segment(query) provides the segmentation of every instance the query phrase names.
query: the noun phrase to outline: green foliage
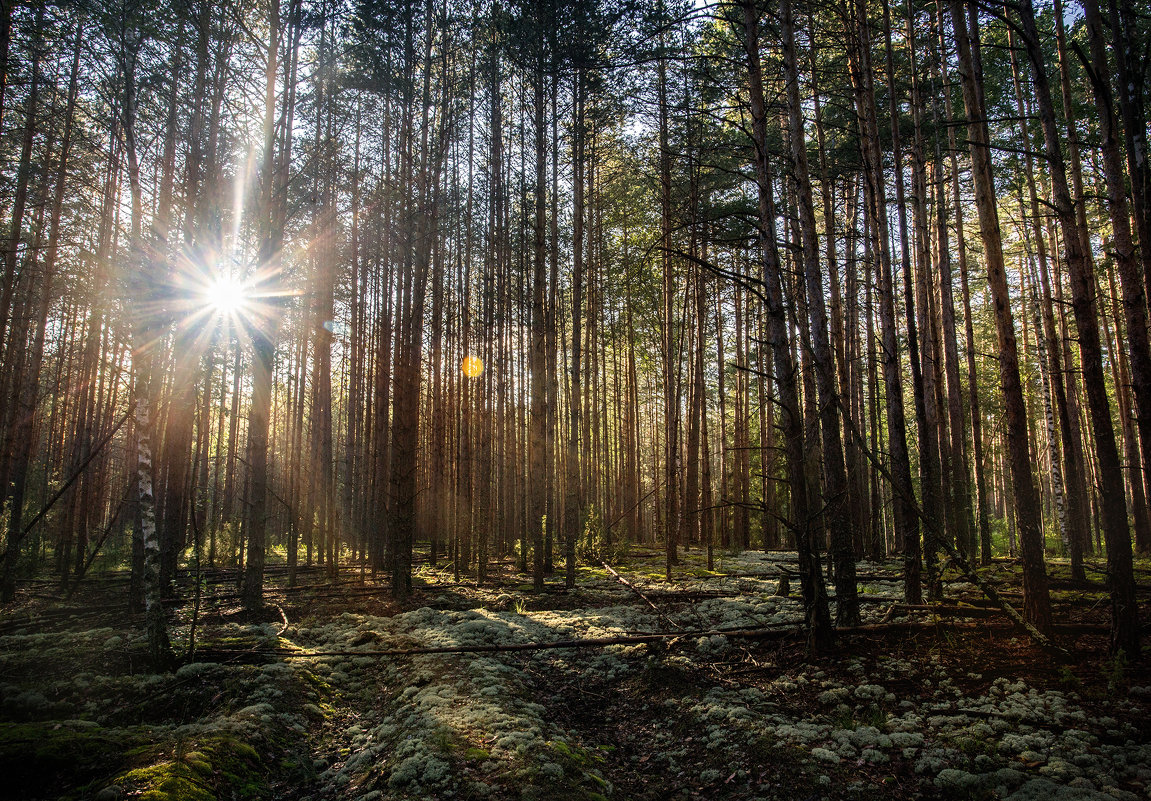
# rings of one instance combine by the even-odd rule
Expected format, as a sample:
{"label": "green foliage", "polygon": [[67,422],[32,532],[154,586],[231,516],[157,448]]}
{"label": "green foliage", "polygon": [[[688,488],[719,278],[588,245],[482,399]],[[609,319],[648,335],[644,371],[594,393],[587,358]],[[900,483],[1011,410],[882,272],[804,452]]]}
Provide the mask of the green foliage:
{"label": "green foliage", "polygon": [[1129,664],[1126,654],[1123,650],[1119,650],[1102,666],[1101,673],[1107,682],[1109,692],[1114,693],[1126,680]]}
{"label": "green foliage", "polygon": [[627,544],[617,539],[610,538],[597,509],[593,506],[587,510],[584,525],[584,529],[577,546],[577,557],[579,561],[592,564],[597,564],[601,562],[613,563],[625,557],[627,553]]}
{"label": "green foliage", "polygon": [[1010,542],[1008,536],[1008,525],[1006,519],[991,517],[989,521],[993,555],[1010,554]]}
{"label": "green foliage", "polygon": [[1060,668],[1059,677],[1060,684],[1071,690],[1077,690],[1081,688],[1081,681],[1069,667],[1065,665]]}

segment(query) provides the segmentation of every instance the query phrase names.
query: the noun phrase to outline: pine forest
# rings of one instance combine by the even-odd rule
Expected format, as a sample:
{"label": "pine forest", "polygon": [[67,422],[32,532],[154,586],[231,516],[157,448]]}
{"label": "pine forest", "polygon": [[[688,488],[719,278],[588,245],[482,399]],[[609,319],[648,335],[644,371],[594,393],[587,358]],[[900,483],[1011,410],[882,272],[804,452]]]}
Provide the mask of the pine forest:
{"label": "pine forest", "polygon": [[1151,228],[1151,4],[1129,0],[0,0],[0,800],[208,801],[972,799],[1131,801],[1151,798]]}

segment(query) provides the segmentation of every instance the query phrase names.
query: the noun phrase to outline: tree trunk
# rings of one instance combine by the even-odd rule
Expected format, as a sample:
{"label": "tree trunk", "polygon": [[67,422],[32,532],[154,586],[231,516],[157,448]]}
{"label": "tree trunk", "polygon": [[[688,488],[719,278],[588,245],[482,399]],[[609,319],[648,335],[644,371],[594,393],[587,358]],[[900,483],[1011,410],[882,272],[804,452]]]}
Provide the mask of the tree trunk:
{"label": "tree trunk", "polygon": [[871,42],[865,0],[857,0],[855,25],[848,31],[851,74],[860,129],[862,157],[865,165],[865,190],[871,238],[878,261],[876,268],[882,348],[881,364],[884,378],[891,473],[896,483],[893,487],[893,510],[896,548],[902,548],[904,565],[904,595],[907,603],[922,603],[918,522],[914,509],[914,492],[911,479],[896,321],[891,257],[889,248],[887,206],[870,55]]}
{"label": "tree trunk", "polygon": [[[1113,630],[1112,646],[1133,653],[1138,653],[1138,623],[1131,559],[1131,548],[1121,466],[1115,441],[1111,412],[1105,385],[1095,297],[1095,282],[1087,263],[1074,205],[1069,191],[1051,95],[1031,0],[1022,0],[1019,10],[1024,42],[1032,68],[1035,94],[1043,130],[1056,212],[1064,235],[1064,245],[1072,292],[1072,306],[1079,334],[1080,354],[1100,473],[1100,489],[1112,595]],[[1026,593],[1028,550],[1040,549],[1032,558],[1042,559],[1042,541],[1029,541],[1035,534],[1025,529],[1021,541],[1025,559],[1024,585]]]}
{"label": "tree trunk", "polygon": [[743,18],[758,196],[760,264],[769,324],[768,334],[773,350],[776,383],[779,389],[780,422],[784,439],[791,510],[799,561],[800,578],[811,651],[825,651],[832,646],[833,633],[818,553],[810,536],[811,523],[805,462],[804,428],[794,363],[790,349],[780,261],[776,245],[771,179],[768,169],[766,111],[759,48],[759,20],[754,0],[743,0]]}
{"label": "tree trunk", "polygon": [[531,331],[531,399],[529,443],[529,512],[527,522],[533,549],[533,587],[538,593],[544,589],[544,531],[546,505],[545,501],[546,479],[545,448],[547,405],[546,400],[546,320],[545,316],[546,278],[546,178],[545,77],[543,42],[544,33],[541,18],[539,28],[540,41],[536,43],[540,50],[534,80],[535,166],[535,193],[534,258],[532,282]]}
{"label": "tree trunk", "polygon": [[802,255],[802,269],[807,290],[808,314],[819,401],[825,483],[825,514],[830,534],[836,592],[836,624],[841,627],[857,625],[859,621],[852,520],[848,504],[848,490],[839,418],[843,400],[837,394],[834,358],[831,348],[819,258],[819,247],[800,95],[792,0],[781,0],[781,32],[783,39],[783,71],[787,92],[790,150],[794,190],[798,200]]}
{"label": "tree trunk", "polygon": [[[1085,0],[1084,5],[1093,70],[1089,70],[1100,127],[1102,157],[1112,229],[1112,244],[1123,296],[1123,317],[1126,327],[1132,385],[1134,392],[1144,474],[1151,471],[1151,348],[1149,344],[1145,287],[1132,237],[1126,194],[1126,182],[1118,135],[1118,126],[1109,83],[1104,76],[1109,74],[1109,62],[1103,34],[1103,24],[1096,0]],[[1146,517],[1136,513],[1136,545],[1142,553],[1151,550],[1151,544]],[[1144,485],[1145,477],[1137,474],[1131,480]],[[1133,189],[1142,176],[1132,172]],[[1119,74],[1121,82],[1125,71],[1120,66]],[[1121,66],[1125,55],[1121,52],[1118,61]],[[1135,144],[1128,138],[1129,149]]]}
{"label": "tree trunk", "polygon": [[[273,312],[250,328],[253,343],[252,398],[248,421],[248,454],[250,493],[245,525],[248,542],[243,591],[244,604],[249,610],[263,607],[263,585],[266,542],[268,484],[268,454],[276,332],[274,314],[276,298],[265,301]],[[260,197],[261,233],[259,260],[262,275],[277,279],[277,260],[282,232],[275,226],[275,129],[277,58],[280,38],[279,23],[279,0],[271,0],[266,58],[265,103],[263,126],[262,176]],[[274,290],[270,287],[255,287],[256,295]]]}
{"label": "tree trunk", "polygon": [[1024,545],[1023,581],[1025,617],[1042,632],[1047,633],[1051,625],[1050,606],[1042,551],[1041,512],[1032,476],[1026,412],[1023,397],[1013,319],[1004,264],[996,198],[981,86],[976,79],[973,50],[968,34],[966,13],[961,0],[949,0],[964,96],[976,199],[987,272],[994,306],[999,348],[1000,379],[1004,402],[1004,426],[1013,486],[1015,517]]}

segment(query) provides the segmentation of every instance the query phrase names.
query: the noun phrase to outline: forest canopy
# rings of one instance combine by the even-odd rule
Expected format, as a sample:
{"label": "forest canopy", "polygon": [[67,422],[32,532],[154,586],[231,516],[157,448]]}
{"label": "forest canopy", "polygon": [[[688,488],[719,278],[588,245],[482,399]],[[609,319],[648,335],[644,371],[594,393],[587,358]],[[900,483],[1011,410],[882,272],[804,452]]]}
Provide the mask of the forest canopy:
{"label": "forest canopy", "polygon": [[661,547],[669,582],[686,551],[792,550],[813,651],[831,648],[835,629],[859,624],[857,561],[898,558],[904,602],[940,601],[948,569],[984,589],[979,573],[997,557],[1018,558],[1023,572],[1019,625],[1044,644],[1053,630],[1048,565],[1066,563],[1075,582],[1103,556],[1113,650],[1140,653],[1133,553],[1151,550],[1151,370],[1146,301],[1151,279],[1151,170],[1147,163],[1147,10],[1133,0],[1054,4],[853,0],[849,3],[612,1],[146,0],[27,2],[0,4],[0,346],[0,470],[6,534],[0,596],[12,604],[23,581],[48,574],[67,591],[100,570],[129,569],[128,607],[144,613],[155,663],[171,657],[163,599],[190,592],[186,576],[215,568],[240,570],[244,605],[263,608],[268,569],[284,570],[290,588],[302,568],[369,573],[400,602],[417,590],[424,565],[482,585],[493,565],[511,559],[541,592],[558,569],[570,589],[579,565],[610,561],[630,547]]}

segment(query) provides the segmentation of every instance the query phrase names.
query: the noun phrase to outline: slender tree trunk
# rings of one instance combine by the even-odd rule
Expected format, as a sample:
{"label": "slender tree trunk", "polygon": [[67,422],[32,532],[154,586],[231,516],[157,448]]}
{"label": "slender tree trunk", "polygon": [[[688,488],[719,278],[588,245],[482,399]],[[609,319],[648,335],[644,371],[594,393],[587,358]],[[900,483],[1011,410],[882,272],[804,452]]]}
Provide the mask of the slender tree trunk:
{"label": "slender tree trunk", "polygon": [[1080,580],[1085,578],[1082,560],[1082,542],[1086,532],[1080,530],[1086,518],[1082,506],[1086,499],[1082,473],[1075,451],[1075,445],[1064,377],[1062,354],[1054,319],[1046,246],[1040,223],[1041,210],[1035,185],[1033,161],[1030,151],[1031,141],[1027,123],[1029,110],[1025,101],[1013,52],[1011,60],[1022,137],[1026,147],[1025,164],[1030,205],[1031,227],[1038,258],[1038,288],[1042,288],[1042,301],[1037,304],[1041,313],[1042,327],[1036,325],[1037,335],[1046,339],[1041,351],[1046,357],[1046,371],[1054,398],[1063,446],[1061,450],[1062,462],[1060,474],[1055,477],[1063,480],[1067,490],[1065,494],[1066,507],[1065,512],[1067,544],[1070,552],[1072,576]]}
{"label": "slender tree trunk", "polygon": [[1000,378],[1004,402],[1004,425],[1013,486],[1015,517],[1024,545],[1023,583],[1025,615],[1041,632],[1048,632],[1051,623],[1050,606],[1042,549],[1041,514],[1032,476],[1026,414],[1019,371],[1018,352],[1004,264],[996,198],[981,86],[976,78],[972,47],[968,34],[966,13],[961,0],[950,0],[950,5],[966,111],[976,199],[987,272],[993,300],[999,347]]}
{"label": "slender tree trunk", "polygon": [[[1116,56],[1116,75],[1131,190],[1131,208],[1135,221],[1139,243],[1146,294],[1151,294],[1151,167],[1148,163],[1148,141],[1144,100],[1146,76],[1146,32],[1138,30],[1139,12],[1131,0],[1108,0],[1107,7],[1108,22],[1112,33],[1112,47]],[[1095,76],[1107,81],[1108,70],[1100,71],[1097,63]],[[1145,470],[1145,480],[1151,496],[1151,470]],[[1144,460],[1147,464],[1147,437],[1143,435]],[[1062,29],[1062,13],[1056,12]],[[1096,26],[1102,35],[1101,18]]]}
{"label": "slender tree trunk", "polygon": [[134,266],[132,296],[140,306],[133,324],[133,358],[136,386],[137,501],[144,557],[143,572],[143,593],[145,605],[145,623],[150,661],[158,669],[165,668],[171,657],[165,612],[161,604],[160,568],[159,563],[160,538],[157,527],[153,486],[153,440],[155,433],[156,368],[158,344],[163,338],[163,324],[156,311],[160,297],[157,265],[150,261],[143,237],[143,207],[136,134],[137,109],[136,60],[142,37],[138,36],[133,41],[126,35],[119,43],[120,72],[124,82],[123,129],[131,198],[130,258]]}
{"label": "slender tree trunk", "polygon": [[672,256],[671,227],[671,154],[669,148],[666,60],[662,55],[658,62],[660,207],[661,212],[662,314],[661,318],[662,340],[662,362],[664,385],[664,491],[665,563],[667,581],[671,581],[673,565],[678,563],[677,550],[680,517],[679,502],[679,409],[675,400],[678,394],[676,383],[678,363],[674,300],[677,294]]}
{"label": "slender tree trunk", "polygon": [[836,592],[836,623],[840,626],[854,626],[859,622],[852,521],[848,503],[848,489],[839,419],[842,400],[837,394],[834,358],[829,338],[813,198],[799,89],[799,74],[796,50],[793,0],[781,0],[781,31],[783,39],[783,70],[787,93],[790,149],[794,190],[798,200],[802,255],[802,269],[807,288],[808,310],[819,403],[825,483],[825,516],[830,533]]}
{"label": "slender tree trunk", "polygon": [[[1088,266],[1073,202],[1068,186],[1052,100],[1031,0],[1022,0],[1019,11],[1024,42],[1032,68],[1036,100],[1044,134],[1055,207],[1064,236],[1064,246],[1072,291],[1072,306],[1079,335],[1081,361],[1101,477],[1100,489],[1112,593],[1113,630],[1112,643],[1115,648],[1138,653],[1138,623],[1131,559],[1131,548],[1121,466],[1115,441],[1110,406],[1104,379],[1093,276]],[[1031,557],[1042,559],[1041,542],[1030,542],[1033,532],[1024,529],[1025,591],[1027,579],[1028,550],[1041,549]],[[1129,242],[1126,251],[1133,256]]]}
{"label": "slender tree trunk", "polygon": [[865,0],[856,0],[856,22],[848,33],[851,70],[860,129],[868,216],[870,221],[871,237],[878,261],[876,269],[882,351],[881,361],[884,378],[889,449],[893,479],[893,510],[896,547],[903,549],[905,601],[919,604],[922,600],[918,521],[915,512],[907,441],[892,272],[892,261],[889,248],[887,207],[870,54],[871,42]]}
{"label": "slender tree trunk", "polygon": [[545,444],[547,420],[546,375],[546,335],[545,300],[547,292],[546,281],[546,177],[545,78],[543,26],[540,18],[537,63],[534,79],[535,167],[535,212],[531,320],[531,402],[529,444],[529,466],[530,498],[528,524],[533,550],[533,587],[539,593],[544,587],[544,526],[549,524],[544,518],[546,509],[545,497],[546,483]]}
{"label": "slender tree trunk", "polygon": [[[1151,471],[1151,347],[1148,340],[1147,311],[1144,282],[1132,236],[1126,193],[1126,181],[1120,149],[1117,119],[1107,76],[1110,66],[1104,41],[1103,26],[1097,0],[1084,0],[1092,67],[1090,73],[1102,139],[1101,150],[1112,229],[1112,244],[1123,296],[1123,317],[1126,327],[1130,366],[1144,473]],[[1145,516],[1136,513],[1136,546],[1144,553],[1151,550],[1151,538]],[[1145,476],[1135,474],[1131,481],[1144,484]],[[1132,172],[1133,188],[1142,176]],[[1120,68],[1119,75],[1121,82],[1126,71]],[[1123,64],[1124,54],[1120,52],[1119,65]],[[1134,147],[1134,143],[1128,138],[1128,148]]]}
{"label": "slender tree trunk", "polygon": [[[32,153],[37,127],[41,86],[42,31],[44,12],[43,6],[37,6],[31,43],[30,82],[24,110],[24,123],[21,138],[20,158],[17,166],[9,227],[3,254],[3,274],[0,280],[0,334],[4,333],[11,322],[17,279],[17,265],[25,224],[25,215],[32,172]],[[0,372],[0,398],[8,399],[11,380],[9,358],[4,358],[5,369]],[[8,475],[0,475],[5,491],[8,486]],[[5,338],[5,351],[14,346],[13,341]]]}
{"label": "slender tree trunk", "polygon": [[780,261],[776,244],[771,181],[768,166],[766,111],[759,48],[759,19],[754,0],[744,0],[743,18],[758,196],[760,264],[769,324],[769,337],[772,345],[786,458],[792,517],[799,560],[800,579],[809,634],[809,647],[814,651],[823,651],[832,647],[833,633],[818,553],[810,533],[811,517],[805,462],[804,425],[796,379],[797,373],[790,349]]}
{"label": "slender tree trunk", "polygon": [[[2,577],[0,581],[0,603],[10,603],[15,597],[17,564],[23,531],[23,511],[30,463],[37,432],[36,394],[40,384],[40,375],[45,347],[45,338],[51,305],[54,300],[55,283],[64,195],[67,184],[70,148],[76,107],[83,27],[77,25],[56,177],[52,206],[47,250],[40,289],[40,304],[36,319],[37,327],[31,349],[30,363],[26,370],[17,413],[17,428],[12,437],[14,444],[14,464],[12,470],[9,515]],[[2,44],[5,51],[0,57],[6,60],[7,40]],[[6,14],[10,14],[10,4],[5,3]],[[7,24],[1,18],[0,25]]]}
{"label": "slender tree trunk", "polygon": [[[253,388],[248,423],[248,454],[250,493],[245,526],[248,542],[243,591],[244,604],[249,610],[263,606],[263,580],[266,548],[269,432],[272,402],[272,387],[275,352],[276,319],[270,315],[252,326],[253,356],[252,384]],[[275,225],[275,128],[277,60],[280,39],[279,0],[271,0],[266,58],[265,102],[263,132],[261,195],[261,237],[259,257],[262,273],[272,280],[278,279],[277,261],[282,233]],[[275,290],[269,286],[256,288],[257,294]],[[274,310],[277,301],[274,297],[265,302]]]}
{"label": "slender tree trunk", "polygon": [[913,194],[912,198],[915,250],[915,273],[914,286],[905,262],[904,281],[908,323],[908,341],[914,382],[918,366],[918,384],[914,388],[919,439],[919,466],[922,507],[928,521],[923,533],[923,556],[929,597],[937,601],[942,592],[938,566],[938,539],[945,531],[944,498],[941,481],[941,444],[937,395],[938,369],[935,353],[929,273],[932,268],[930,225],[927,210],[927,183],[922,128],[923,99],[918,74],[914,16],[908,16],[906,34],[911,66],[911,110],[913,129],[911,164]]}
{"label": "slender tree trunk", "polygon": [[573,83],[574,101],[573,140],[573,261],[572,286],[569,415],[569,434],[566,458],[567,468],[564,532],[565,536],[565,586],[570,589],[575,587],[576,545],[582,520],[582,490],[579,457],[579,443],[582,417],[580,399],[581,326],[583,312],[584,208],[584,158],[586,77],[581,65],[577,65]]}
{"label": "slender tree trunk", "polygon": [[[936,231],[936,259],[940,292],[940,318],[943,340],[944,364],[947,392],[947,415],[949,426],[949,460],[945,468],[945,491],[951,491],[953,513],[952,530],[960,553],[970,559],[974,554],[974,544],[969,466],[966,443],[965,426],[956,323],[948,213],[941,139],[937,134],[934,138],[934,168]],[[941,87],[945,85],[936,40],[931,41],[931,53],[934,64],[933,75]],[[937,130],[941,122],[939,93],[935,92],[932,101],[932,121]],[[940,6],[936,20],[941,35],[943,10]],[[961,246],[961,269],[966,268],[965,244]]]}

